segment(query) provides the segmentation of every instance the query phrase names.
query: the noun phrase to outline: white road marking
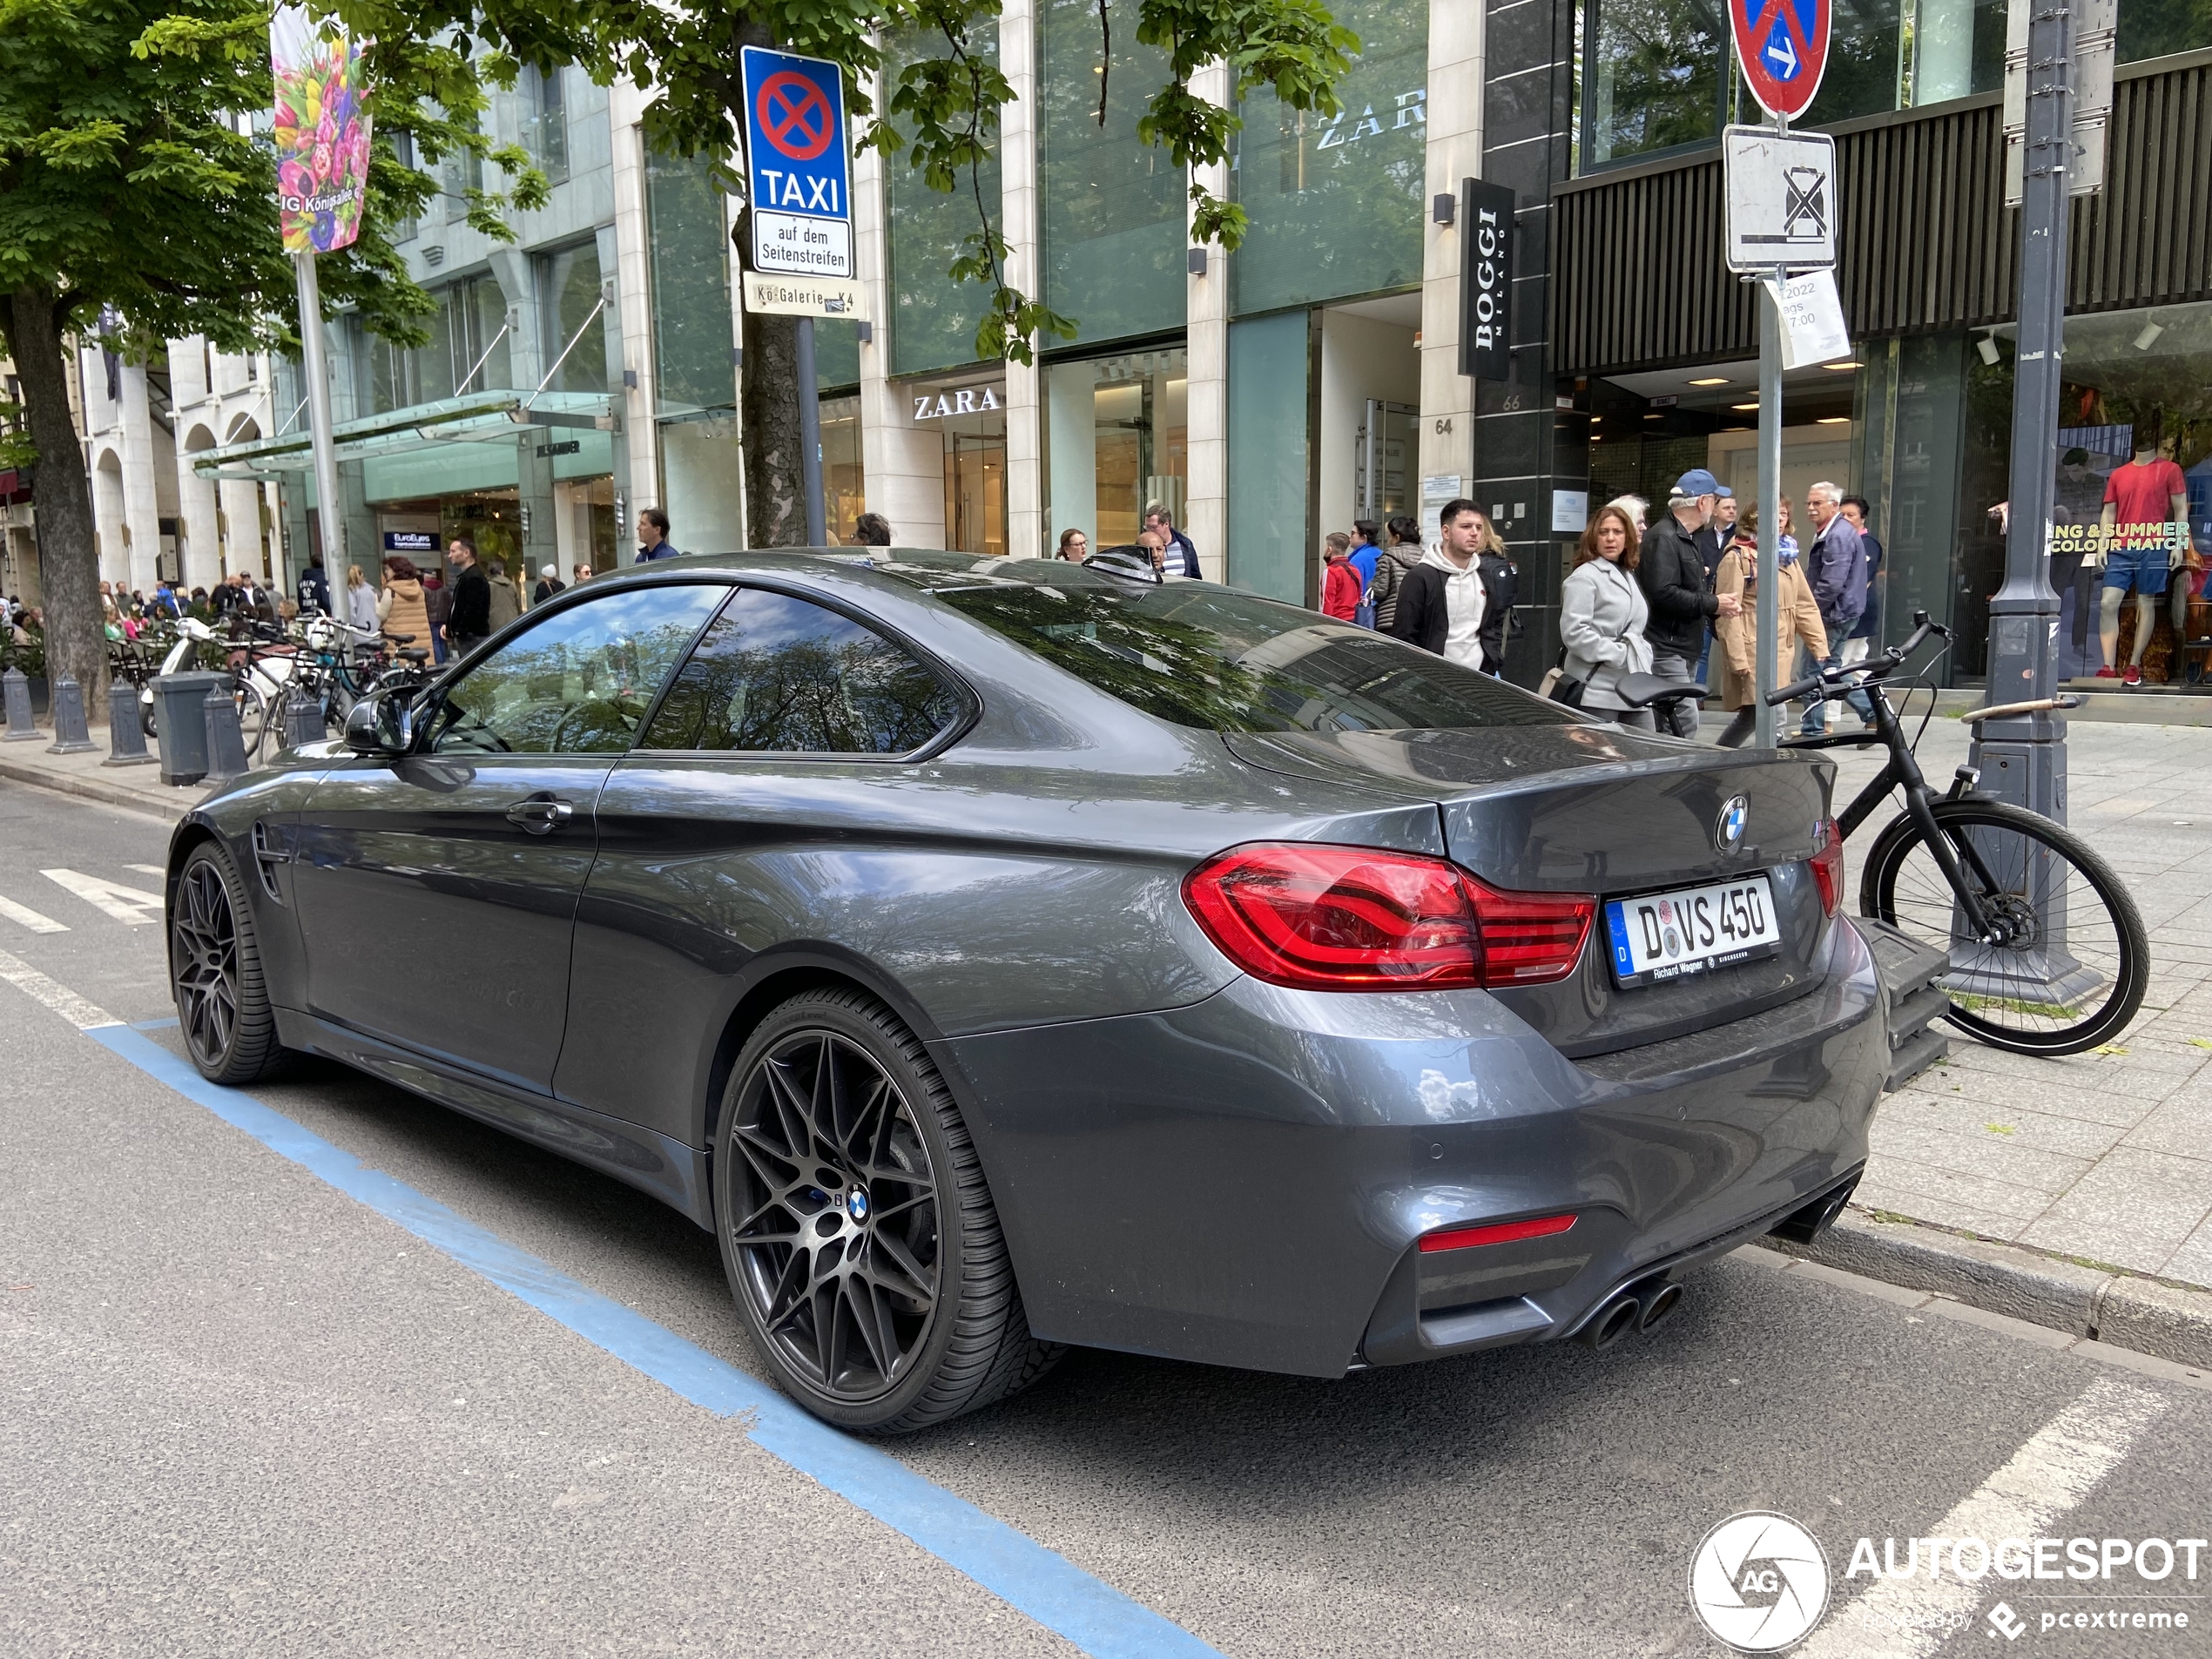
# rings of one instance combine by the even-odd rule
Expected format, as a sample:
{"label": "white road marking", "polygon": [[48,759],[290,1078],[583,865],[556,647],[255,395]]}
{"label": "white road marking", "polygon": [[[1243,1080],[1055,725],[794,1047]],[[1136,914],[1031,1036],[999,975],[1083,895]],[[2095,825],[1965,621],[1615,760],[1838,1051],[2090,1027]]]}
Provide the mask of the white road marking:
{"label": "white road marking", "polygon": [[0,897],[0,915],[35,933],[51,934],[70,930],[67,926],[5,897]]}
{"label": "white road marking", "polygon": [[42,873],[68,891],[129,926],[145,925],[160,921],[165,901],[161,896],[65,868],[46,869]]}
{"label": "white road marking", "polygon": [[[1921,1537],[1985,1540],[1993,1548],[1999,1539],[2048,1536],[2053,1522],[2076,1505],[2124,1460],[2139,1434],[2168,1409],[2168,1401],[2142,1389],[2113,1379],[2100,1379],[2029,1440],[1975,1491]],[[1815,1632],[1797,1651],[1797,1659],[1924,1659],[1958,1631],[1996,1587],[1993,1578],[1963,1581],[1949,1575],[1932,1581],[1925,1567],[1911,1579],[1882,1578]],[[1841,1575],[1848,1557],[1831,1551],[1831,1569]]]}
{"label": "white road marking", "polygon": [[165,880],[167,873],[164,867],[144,863],[131,863],[123,867],[132,871]]}
{"label": "white road marking", "polygon": [[112,1015],[8,953],[0,952],[0,980],[12,984],[82,1029],[118,1023]]}

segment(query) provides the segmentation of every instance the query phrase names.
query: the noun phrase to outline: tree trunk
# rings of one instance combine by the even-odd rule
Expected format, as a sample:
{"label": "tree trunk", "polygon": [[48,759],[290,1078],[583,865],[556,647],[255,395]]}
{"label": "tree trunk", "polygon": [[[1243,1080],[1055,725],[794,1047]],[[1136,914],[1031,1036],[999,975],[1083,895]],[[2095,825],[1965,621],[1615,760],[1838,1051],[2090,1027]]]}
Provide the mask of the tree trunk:
{"label": "tree trunk", "polygon": [[86,711],[104,714],[107,705],[107,651],[98,589],[98,560],[84,455],[68,399],[68,352],[53,291],[25,284],[0,302],[0,322],[21,384],[27,422],[37,455],[33,491],[43,599],[43,616],[50,683],[71,675],[83,689]]}
{"label": "tree trunk", "polygon": [[755,548],[801,547],[807,542],[798,398],[796,318],[758,315],[747,312],[743,319],[742,424],[749,543]]}

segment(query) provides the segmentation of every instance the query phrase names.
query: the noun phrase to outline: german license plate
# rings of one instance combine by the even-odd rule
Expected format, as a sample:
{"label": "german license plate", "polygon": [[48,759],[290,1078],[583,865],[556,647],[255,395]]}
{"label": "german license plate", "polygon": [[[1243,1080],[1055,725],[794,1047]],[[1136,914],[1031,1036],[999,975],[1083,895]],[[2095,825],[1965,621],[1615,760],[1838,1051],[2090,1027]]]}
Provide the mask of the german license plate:
{"label": "german license plate", "polygon": [[1733,880],[1608,902],[1607,915],[1613,965],[1617,984],[1625,988],[1669,980],[1777,954],[1782,942],[1767,875],[1763,872]]}

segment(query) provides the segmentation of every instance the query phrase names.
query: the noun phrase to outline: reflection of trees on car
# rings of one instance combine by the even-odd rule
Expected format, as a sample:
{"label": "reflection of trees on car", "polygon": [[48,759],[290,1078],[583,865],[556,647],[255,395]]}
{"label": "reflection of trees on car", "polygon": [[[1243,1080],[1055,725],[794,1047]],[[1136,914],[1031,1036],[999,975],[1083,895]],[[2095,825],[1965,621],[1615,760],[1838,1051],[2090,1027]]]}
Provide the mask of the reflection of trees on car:
{"label": "reflection of trees on car", "polygon": [[704,645],[664,703],[644,745],[654,749],[897,754],[920,748],[948,724],[956,706],[938,678],[888,643],[870,636],[833,641],[814,638],[714,653]]}

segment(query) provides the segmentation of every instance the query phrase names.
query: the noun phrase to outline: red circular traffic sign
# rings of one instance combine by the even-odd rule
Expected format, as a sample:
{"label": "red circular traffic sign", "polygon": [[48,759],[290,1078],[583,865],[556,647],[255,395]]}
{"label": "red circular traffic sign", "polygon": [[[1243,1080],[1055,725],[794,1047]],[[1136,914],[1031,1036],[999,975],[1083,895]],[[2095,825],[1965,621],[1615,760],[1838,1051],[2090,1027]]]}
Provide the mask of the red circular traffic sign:
{"label": "red circular traffic sign", "polygon": [[803,75],[786,71],[772,75],[761,85],[756,97],[755,114],[760,131],[773,148],[788,158],[803,161],[815,159],[828,149],[835,135],[835,121],[830,102],[819,85]]}
{"label": "red circular traffic sign", "polygon": [[1804,114],[1816,96],[1824,73],[1832,24],[1833,0],[1730,0],[1730,24],[1737,56],[1748,86],[1759,104],[1770,113],[1793,119]]}

